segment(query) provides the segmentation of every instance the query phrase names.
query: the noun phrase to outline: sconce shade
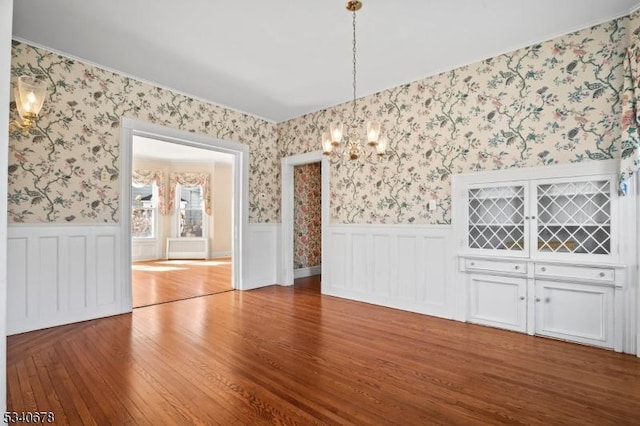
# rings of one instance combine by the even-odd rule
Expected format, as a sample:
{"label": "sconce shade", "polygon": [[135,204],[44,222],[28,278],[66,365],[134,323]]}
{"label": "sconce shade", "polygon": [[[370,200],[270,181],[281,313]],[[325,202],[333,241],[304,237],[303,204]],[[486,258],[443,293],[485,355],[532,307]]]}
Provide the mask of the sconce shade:
{"label": "sconce shade", "polygon": [[46,84],[30,76],[20,76],[18,79],[18,86],[15,92],[15,98],[16,104],[20,117],[24,119],[30,119],[38,115],[43,105],[44,99],[46,95]]}

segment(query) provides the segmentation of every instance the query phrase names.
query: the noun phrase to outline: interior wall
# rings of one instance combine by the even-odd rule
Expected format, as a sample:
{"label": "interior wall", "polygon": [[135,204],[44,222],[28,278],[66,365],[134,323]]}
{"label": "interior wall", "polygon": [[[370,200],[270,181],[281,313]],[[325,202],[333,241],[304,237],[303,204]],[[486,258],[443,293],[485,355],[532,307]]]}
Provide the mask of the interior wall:
{"label": "interior wall", "polygon": [[[375,119],[380,122],[389,141],[387,155],[380,160],[369,151],[364,161],[350,161],[344,156],[333,156],[331,167],[331,223],[344,224],[451,224],[451,176],[456,173],[619,158],[622,75],[622,60],[628,43],[626,35],[639,28],[625,17],[433,76],[395,87],[360,99],[357,104],[359,120]],[[320,149],[320,136],[334,120],[346,122],[350,115],[351,102],[302,116],[279,125],[280,147],[284,157]],[[437,200],[437,209],[431,212],[426,206],[431,199]]]}
{"label": "interior wall", "polygon": [[232,227],[233,217],[232,205],[233,199],[233,165],[217,163],[215,167],[213,181],[213,188],[212,192],[213,202],[213,238],[210,245],[210,251],[214,257],[231,256],[232,248],[232,239],[233,231]]}
{"label": "interior wall", "polygon": [[[145,83],[28,44],[13,42],[11,71],[14,79],[19,75],[37,73],[50,82],[49,93],[38,121],[37,129],[27,136],[13,131],[10,136],[8,216],[10,223],[118,223],[119,167],[121,119],[125,117],[210,136],[223,140],[244,143],[250,147],[249,222],[274,222],[279,218],[279,160],[276,125],[264,120]],[[105,181],[101,179],[104,171],[110,177]]]}
{"label": "interior wall", "polygon": [[0,182],[3,182],[0,186],[0,410],[5,413],[6,405],[6,346],[7,324],[7,221],[7,182],[9,118],[9,105],[10,97],[8,81],[10,80],[12,21],[13,13],[13,0],[0,1],[0,83],[0,130]]}
{"label": "interior wall", "polygon": [[[162,171],[165,178],[165,184],[168,192],[169,174],[173,172],[196,172],[209,173],[212,192],[212,214],[209,218],[209,243],[210,253],[221,253],[230,254],[232,248],[231,244],[232,228],[232,202],[233,198],[232,169],[231,165],[188,162],[163,161],[147,159],[133,158],[132,168]],[[160,235],[161,257],[166,257],[166,238],[171,236],[173,215],[160,215]]]}
{"label": "interior wall", "polygon": [[294,269],[309,268],[321,265],[321,243],[322,239],[321,230],[321,163],[311,163],[294,167]]}

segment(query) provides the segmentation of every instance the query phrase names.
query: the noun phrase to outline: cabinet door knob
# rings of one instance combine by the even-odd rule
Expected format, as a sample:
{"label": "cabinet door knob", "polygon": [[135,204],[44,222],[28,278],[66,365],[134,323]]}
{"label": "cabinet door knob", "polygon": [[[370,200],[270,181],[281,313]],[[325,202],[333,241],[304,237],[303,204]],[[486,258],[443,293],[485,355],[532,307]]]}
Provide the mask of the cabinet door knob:
{"label": "cabinet door knob", "polygon": [[475,262],[470,262],[470,266],[474,266],[475,264]]}
{"label": "cabinet door knob", "polygon": [[520,300],[525,300],[525,297],[524,296],[520,296]]}
{"label": "cabinet door knob", "polygon": [[546,270],[546,267],[542,267],[539,269],[543,272],[547,271]]}
{"label": "cabinet door knob", "polygon": [[531,218],[532,220],[536,218],[535,216],[531,216]]}
{"label": "cabinet door knob", "polygon": [[535,300],[536,302],[540,302],[542,300],[538,297],[536,297]]}
{"label": "cabinet door knob", "polygon": [[514,268],[515,270],[519,270],[520,268],[519,264],[518,266],[517,264]]}
{"label": "cabinet door knob", "polygon": [[527,220],[529,220],[530,217],[528,216],[523,217]]}
{"label": "cabinet door knob", "polygon": [[601,277],[605,277],[606,273],[605,275],[605,272],[600,272],[599,275]]}

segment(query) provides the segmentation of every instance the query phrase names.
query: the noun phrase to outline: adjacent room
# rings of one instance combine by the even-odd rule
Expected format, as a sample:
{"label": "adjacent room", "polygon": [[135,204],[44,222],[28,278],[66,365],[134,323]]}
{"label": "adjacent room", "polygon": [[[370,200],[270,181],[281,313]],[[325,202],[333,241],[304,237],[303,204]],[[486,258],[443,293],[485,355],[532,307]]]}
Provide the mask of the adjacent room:
{"label": "adjacent room", "polygon": [[234,2],[145,0],[100,2],[4,0],[0,6],[0,181],[0,289],[0,403],[5,404],[5,421],[68,424],[426,424],[632,425],[640,419],[640,2],[633,0],[391,2],[380,0]]}
{"label": "adjacent room", "polygon": [[232,290],[232,210],[234,191],[232,179],[233,156],[221,152],[136,136],[133,140],[132,150],[131,203],[132,208],[131,227],[132,294],[133,308],[223,292]]}

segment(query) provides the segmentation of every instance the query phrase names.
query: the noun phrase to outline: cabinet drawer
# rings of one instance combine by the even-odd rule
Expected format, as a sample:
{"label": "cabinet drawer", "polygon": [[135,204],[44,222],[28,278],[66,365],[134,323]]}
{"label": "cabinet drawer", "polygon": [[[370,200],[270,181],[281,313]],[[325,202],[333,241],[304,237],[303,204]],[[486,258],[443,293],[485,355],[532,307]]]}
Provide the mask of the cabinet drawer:
{"label": "cabinet drawer", "polygon": [[467,270],[514,273],[526,274],[527,270],[527,262],[521,262],[497,261],[489,260],[466,259],[465,263],[465,267]]}
{"label": "cabinet drawer", "polygon": [[609,268],[599,268],[546,264],[540,264],[536,263],[535,268],[535,275],[543,277],[554,277],[567,279],[571,279],[595,281],[606,283],[614,283],[615,271]]}

